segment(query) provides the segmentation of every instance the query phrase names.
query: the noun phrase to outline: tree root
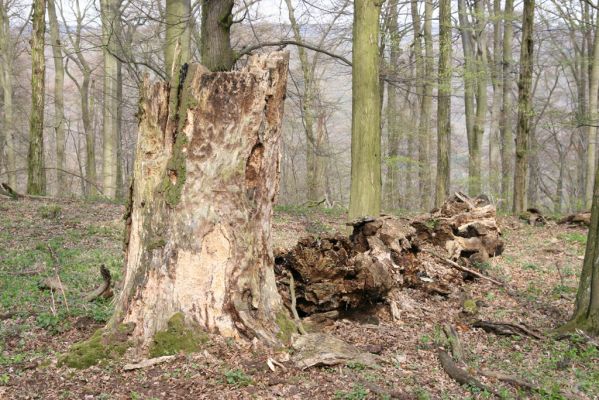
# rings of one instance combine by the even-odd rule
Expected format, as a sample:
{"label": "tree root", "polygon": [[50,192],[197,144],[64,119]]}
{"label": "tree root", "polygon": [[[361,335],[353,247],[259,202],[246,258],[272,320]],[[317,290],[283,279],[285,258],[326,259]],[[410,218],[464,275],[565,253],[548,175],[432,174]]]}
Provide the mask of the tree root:
{"label": "tree root", "polygon": [[478,320],[471,325],[476,328],[481,328],[487,332],[494,333],[498,335],[509,336],[528,336],[538,340],[542,340],[544,338],[522,325],[509,323],[497,323],[489,321]]}
{"label": "tree root", "polygon": [[109,270],[102,264],[100,268],[101,275],[103,279],[103,283],[100,286],[89,293],[84,297],[85,301],[89,302],[93,301],[98,298],[101,297],[107,298],[112,297],[113,293],[111,287],[111,275]]}

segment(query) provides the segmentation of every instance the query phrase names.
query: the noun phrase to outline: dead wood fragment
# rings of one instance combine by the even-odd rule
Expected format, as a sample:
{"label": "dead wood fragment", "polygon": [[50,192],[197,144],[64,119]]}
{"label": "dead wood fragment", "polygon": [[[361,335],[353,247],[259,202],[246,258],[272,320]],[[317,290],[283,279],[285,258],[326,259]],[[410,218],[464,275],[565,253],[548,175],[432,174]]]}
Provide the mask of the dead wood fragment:
{"label": "dead wood fragment", "polygon": [[423,249],[422,251],[432,255],[436,257],[448,265],[459,270],[470,274],[480,278],[488,281],[496,285],[503,287],[505,286],[503,283],[482,274],[476,271],[466,267],[464,267],[453,261],[442,256],[434,251]]}
{"label": "dead wood fragment", "polygon": [[4,313],[0,314],[0,321],[4,321],[5,320],[10,319],[17,314],[14,312],[6,312],[8,313]]}
{"label": "dead wood fragment", "polygon": [[447,324],[443,326],[443,330],[448,340],[453,358],[458,362],[461,362],[464,358],[464,352],[461,341],[457,332],[453,326]]}
{"label": "dead wood fragment", "polygon": [[498,335],[509,336],[528,336],[538,340],[543,340],[542,336],[539,335],[522,325],[509,323],[499,323],[488,321],[478,320],[471,325],[476,328],[481,328],[487,332],[494,333]]}
{"label": "dead wood fragment", "polygon": [[174,355],[170,355],[168,356],[163,356],[155,358],[147,359],[137,363],[132,363],[124,365],[123,370],[128,371],[145,368],[173,360],[177,357]]}
{"label": "dead wood fragment", "polygon": [[103,281],[101,285],[86,295],[84,298],[85,301],[89,302],[93,301],[99,297],[108,298],[112,297],[113,293],[111,287],[111,276],[110,271],[106,268],[104,264],[100,265],[100,270]]}
{"label": "dead wood fragment", "polygon": [[558,224],[581,225],[590,226],[591,213],[587,211],[588,212],[583,212],[569,215],[558,220]]}
{"label": "dead wood fragment", "polygon": [[378,395],[382,398],[396,399],[405,400],[410,400],[418,398],[413,395],[397,390],[392,389],[388,390],[374,382],[368,381],[362,378],[357,378],[358,382],[364,387],[374,394]]}
{"label": "dead wood fragment", "polygon": [[539,391],[540,389],[535,385],[516,376],[508,375],[493,371],[482,369],[479,370],[479,374],[491,378],[510,384],[518,388],[523,389],[529,391]]}
{"label": "dead wood fragment", "polygon": [[446,351],[439,349],[438,352],[438,356],[441,364],[447,375],[457,382],[462,385],[468,385],[473,386],[490,393],[496,394],[496,392],[492,389],[482,383],[475,378],[466,371],[460,368]]}
{"label": "dead wood fragment", "polygon": [[520,214],[519,218],[525,221],[532,226],[544,226],[547,222],[546,218],[543,215],[539,209],[535,208],[528,208],[524,213]]}
{"label": "dead wood fragment", "polygon": [[38,285],[38,289],[43,290],[49,290],[65,292],[67,289],[62,283],[58,276],[51,276],[53,277],[48,277],[42,280]]}
{"label": "dead wood fragment", "polygon": [[358,348],[328,334],[320,333],[308,333],[308,334],[296,336],[293,340],[292,346],[295,351],[292,359],[299,368],[304,369],[316,366],[327,366],[350,363],[351,362],[360,363],[370,367],[374,367],[381,360],[380,357],[370,353],[360,351]]}

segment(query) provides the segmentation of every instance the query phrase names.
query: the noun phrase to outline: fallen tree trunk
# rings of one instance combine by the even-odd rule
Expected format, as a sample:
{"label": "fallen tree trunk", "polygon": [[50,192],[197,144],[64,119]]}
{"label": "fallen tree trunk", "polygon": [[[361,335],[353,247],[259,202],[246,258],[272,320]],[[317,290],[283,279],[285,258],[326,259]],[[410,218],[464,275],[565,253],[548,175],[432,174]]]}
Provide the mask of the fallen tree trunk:
{"label": "fallen tree trunk", "polygon": [[591,212],[580,212],[582,213],[571,214],[559,220],[557,224],[579,225],[590,226],[591,216]]}

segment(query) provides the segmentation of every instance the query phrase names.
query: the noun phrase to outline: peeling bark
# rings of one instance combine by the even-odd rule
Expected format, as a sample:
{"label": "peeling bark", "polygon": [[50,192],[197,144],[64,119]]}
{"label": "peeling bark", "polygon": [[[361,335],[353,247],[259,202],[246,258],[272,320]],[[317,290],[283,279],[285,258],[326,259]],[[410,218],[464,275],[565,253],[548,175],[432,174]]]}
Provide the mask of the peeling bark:
{"label": "peeling bark", "polygon": [[192,65],[182,71],[178,91],[177,105],[169,115],[169,85],[165,82],[151,83],[146,80],[141,91],[139,135],[127,223],[125,284],[111,326],[131,322],[136,324],[133,335],[142,345],[148,343],[156,332],[162,330],[174,313],[182,313],[186,321],[208,331],[231,337],[254,337],[275,344],[278,330],[274,319],[282,310],[274,279],[271,243],[271,218],[279,180],[280,127],[286,88],[288,54],[279,52],[250,58],[246,67],[239,71],[212,73],[200,65]]}

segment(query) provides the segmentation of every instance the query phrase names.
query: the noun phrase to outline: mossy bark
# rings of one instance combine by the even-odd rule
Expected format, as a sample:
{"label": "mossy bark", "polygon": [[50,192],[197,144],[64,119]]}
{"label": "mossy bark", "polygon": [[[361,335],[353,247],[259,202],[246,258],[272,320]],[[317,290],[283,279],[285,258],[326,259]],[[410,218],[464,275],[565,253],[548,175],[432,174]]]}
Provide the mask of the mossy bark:
{"label": "mossy bark", "polygon": [[139,343],[149,345],[157,332],[164,331],[173,315],[180,313],[186,322],[206,331],[233,337],[255,337],[274,344],[279,342],[276,315],[283,307],[275,285],[271,244],[271,218],[279,180],[280,127],[286,88],[288,57],[287,53],[273,53],[268,56],[252,56],[243,70],[231,72],[211,72],[201,65],[192,65],[182,70],[175,108],[169,106],[170,87],[167,82],[143,83],[139,115],[140,123],[127,227],[125,283],[111,325],[131,322],[136,324],[133,335]]}

